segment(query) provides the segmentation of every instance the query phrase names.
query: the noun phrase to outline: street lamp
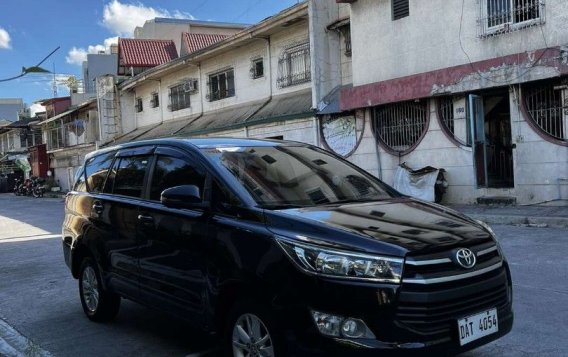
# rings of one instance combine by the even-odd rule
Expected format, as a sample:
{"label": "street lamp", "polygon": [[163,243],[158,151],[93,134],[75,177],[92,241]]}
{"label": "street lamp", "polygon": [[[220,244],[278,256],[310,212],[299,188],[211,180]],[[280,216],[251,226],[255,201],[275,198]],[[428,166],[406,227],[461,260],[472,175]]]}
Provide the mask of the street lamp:
{"label": "street lamp", "polygon": [[49,71],[42,68],[39,66],[46,60],[54,53],[58,50],[59,50],[60,46],[59,46],[49,54],[41,61],[36,65],[35,66],[27,67],[22,67],[22,72],[20,75],[5,79],[0,79],[0,82],[3,82],[12,80],[20,78],[30,73],[50,73]]}

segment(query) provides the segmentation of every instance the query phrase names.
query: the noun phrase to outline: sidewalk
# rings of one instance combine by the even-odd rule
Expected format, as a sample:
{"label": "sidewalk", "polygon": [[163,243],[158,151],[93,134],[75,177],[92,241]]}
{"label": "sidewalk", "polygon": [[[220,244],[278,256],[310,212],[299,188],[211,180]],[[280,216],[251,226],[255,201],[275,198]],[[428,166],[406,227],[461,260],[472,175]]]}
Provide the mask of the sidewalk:
{"label": "sidewalk", "polygon": [[526,206],[519,205],[513,206],[483,205],[447,205],[451,208],[461,212],[475,219],[483,221],[490,224],[522,225],[540,227],[568,228],[568,200],[560,200],[541,204]]}

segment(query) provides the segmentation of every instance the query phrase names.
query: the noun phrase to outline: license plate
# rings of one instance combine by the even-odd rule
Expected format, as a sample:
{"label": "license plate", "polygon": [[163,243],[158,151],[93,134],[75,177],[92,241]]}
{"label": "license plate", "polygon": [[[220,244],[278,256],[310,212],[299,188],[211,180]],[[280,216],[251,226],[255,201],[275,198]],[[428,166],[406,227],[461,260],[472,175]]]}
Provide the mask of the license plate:
{"label": "license plate", "polygon": [[494,308],[489,310],[457,320],[460,340],[460,345],[464,345],[478,339],[497,332],[498,330],[498,320],[497,309]]}

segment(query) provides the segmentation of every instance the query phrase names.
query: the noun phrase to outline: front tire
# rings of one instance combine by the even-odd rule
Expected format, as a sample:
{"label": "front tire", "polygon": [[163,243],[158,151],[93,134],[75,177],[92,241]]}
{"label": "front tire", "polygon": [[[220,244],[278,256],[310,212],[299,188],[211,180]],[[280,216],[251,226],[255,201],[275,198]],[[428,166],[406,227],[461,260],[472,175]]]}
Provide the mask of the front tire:
{"label": "front tire", "polygon": [[225,334],[225,355],[229,356],[240,357],[248,356],[255,357],[275,357],[285,356],[281,339],[279,337],[278,330],[271,313],[268,309],[259,304],[245,303],[237,303],[231,314]]}
{"label": "front tire", "polygon": [[90,320],[98,322],[110,321],[116,316],[119,310],[121,300],[120,296],[104,289],[101,282],[101,278],[97,267],[93,260],[89,256],[83,260],[80,271],[79,280],[79,288],[81,303],[85,314]]}

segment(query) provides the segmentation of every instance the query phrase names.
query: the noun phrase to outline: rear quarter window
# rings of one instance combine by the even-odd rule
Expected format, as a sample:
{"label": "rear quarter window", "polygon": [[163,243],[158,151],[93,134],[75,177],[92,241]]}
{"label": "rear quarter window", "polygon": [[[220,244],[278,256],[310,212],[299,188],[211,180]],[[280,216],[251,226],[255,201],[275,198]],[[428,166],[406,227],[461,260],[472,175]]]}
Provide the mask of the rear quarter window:
{"label": "rear quarter window", "polygon": [[88,160],[85,166],[86,187],[89,192],[96,193],[102,193],[106,177],[109,169],[113,161],[116,152],[110,152],[95,157]]}

